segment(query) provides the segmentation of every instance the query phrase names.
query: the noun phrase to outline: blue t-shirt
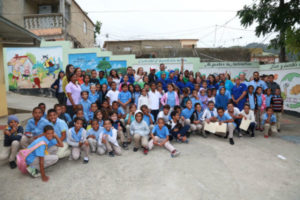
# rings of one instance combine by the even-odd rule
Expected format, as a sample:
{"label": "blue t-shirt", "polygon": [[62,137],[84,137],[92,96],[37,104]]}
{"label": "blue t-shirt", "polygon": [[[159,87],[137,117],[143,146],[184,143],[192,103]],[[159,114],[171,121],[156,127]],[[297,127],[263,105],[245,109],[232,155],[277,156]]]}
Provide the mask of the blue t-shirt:
{"label": "blue t-shirt", "polygon": [[117,114],[125,115],[125,112],[123,108],[122,107],[118,107]]}
{"label": "blue t-shirt", "polygon": [[257,106],[261,106],[262,104],[262,96],[257,94],[256,96],[257,102]]}
{"label": "blue t-shirt", "polygon": [[132,97],[130,92],[128,90],[127,92],[121,91],[118,95],[118,99],[123,103],[124,103],[128,102],[131,98]]}
{"label": "blue t-shirt", "polygon": [[251,80],[253,81],[249,82],[249,85],[252,85],[254,87],[254,91],[255,91],[257,87],[262,87],[263,91],[264,90],[268,88],[266,83],[264,81],[260,80],[257,82],[255,80]]}
{"label": "blue t-shirt", "polygon": [[103,79],[99,79],[100,85],[106,84],[107,86],[108,84],[107,79],[105,78],[101,78]]}
{"label": "blue t-shirt", "polygon": [[[268,115],[269,114],[265,113],[263,115],[261,124],[264,125],[266,120],[268,119]],[[272,114],[270,119],[270,123],[275,123],[277,120],[275,115],[273,114]]]}
{"label": "blue t-shirt", "polygon": [[194,111],[194,110],[192,107],[190,110],[187,108],[186,108],[182,110],[181,115],[182,116],[186,119],[190,119],[190,118],[192,115]]}
{"label": "blue t-shirt", "polygon": [[167,92],[168,97],[167,98],[167,103],[170,107],[174,107],[176,104],[175,96],[175,92],[173,91],[171,92]]}
{"label": "blue t-shirt", "polygon": [[[148,124],[146,125],[150,125],[150,120],[149,116],[145,115],[143,115],[143,120]],[[152,114],[150,113],[151,118],[153,123],[154,123],[154,118]]]}
{"label": "blue t-shirt", "polygon": [[95,103],[99,98],[99,95],[96,91],[95,94],[89,93],[89,97],[88,98],[91,103]]}
{"label": "blue t-shirt", "polygon": [[169,72],[165,71],[159,71],[154,74],[158,77],[156,78],[161,78],[161,74],[164,73],[166,74],[166,80],[169,76]]}
{"label": "blue t-shirt", "polygon": [[90,94],[90,86],[91,84],[90,83],[87,85],[86,86],[84,82],[82,85],[81,83],[81,90],[84,91],[88,91]]}
{"label": "blue t-shirt", "polygon": [[87,137],[91,135],[94,135],[95,136],[97,141],[98,141],[99,137],[100,134],[103,128],[104,127],[99,127],[98,130],[95,130],[92,128],[87,131]]}
{"label": "blue t-shirt", "polygon": [[225,113],[224,113],[222,117],[219,115],[217,117],[218,120],[222,122],[223,121],[231,120],[232,118],[229,114]]}
{"label": "blue t-shirt", "polygon": [[266,107],[270,107],[271,99],[273,96],[274,95],[268,95],[270,96],[266,95],[265,94],[266,100]]}
{"label": "blue t-shirt", "polygon": [[255,101],[254,94],[249,94],[248,92],[248,100],[250,105],[250,109],[254,110],[255,108]]}
{"label": "blue t-shirt", "polygon": [[[46,151],[47,149],[46,145],[41,145],[41,146],[37,148],[33,151],[27,156],[26,161],[27,165],[29,165],[34,161],[36,157],[44,157],[46,155]],[[49,141],[45,136],[41,136],[43,137],[40,137],[33,141],[27,148],[30,148],[42,141],[44,141],[47,145],[48,146],[49,146],[51,142],[49,142]]]}
{"label": "blue t-shirt", "polygon": [[161,127],[163,128],[161,130],[158,125],[155,125],[152,131],[152,133],[160,138],[164,139],[169,135],[169,131],[167,127],[165,126]]}
{"label": "blue t-shirt", "polygon": [[203,105],[200,99],[197,100],[195,97],[193,97],[189,99],[192,101],[192,108],[194,108],[195,104],[198,103],[202,106],[200,107],[203,107]]}
{"label": "blue t-shirt", "polygon": [[[60,139],[62,135],[61,133],[63,132],[67,132],[68,128],[68,126],[65,121],[58,118],[57,119],[55,124],[54,124],[50,122],[54,129],[54,131],[57,135]],[[55,138],[50,141],[54,143],[52,144],[57,144],[57,142]],[[66,136],[64,140],[65,142],[66,140]]]}
{"label": "blue t-shirt", "polygon": [[83,111],[86,119],[88,118],[86,117],[88,114],[90,110],[91,105],[91,101],[89,100],[85,100],[81,99],[80,102],[80,103],[83,107]]}
{"label": "blue t-shirt", "polygon": [[25,135],[26,133],[30,133],[33,135],[31,136],[36,136],[41,135],[44,131],[44,127],[47,125],[51,125],[47,119],[43,118],[40,119],[36,125],[35,122],[34,118],[32,118],[28,120],[25,130]]}
{"label": "blue t-shirt", "polygon": [[135,105],[138,105],[138,100],[140,96],[140,92],[135,92],[134,95],[134,101]]}

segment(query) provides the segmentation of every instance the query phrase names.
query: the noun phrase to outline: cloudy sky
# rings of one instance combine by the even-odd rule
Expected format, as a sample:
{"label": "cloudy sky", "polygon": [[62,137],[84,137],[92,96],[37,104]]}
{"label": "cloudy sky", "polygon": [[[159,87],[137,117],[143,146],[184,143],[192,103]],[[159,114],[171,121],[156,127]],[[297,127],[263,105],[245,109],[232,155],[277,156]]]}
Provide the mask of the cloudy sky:
{"label": "cloudy sky", "polygon": [[239,20],[236,16],[236,11],[243,8],[245,4],[251,4],[254,0],[160,0],[153,0],[149,1],[141,0],[76,0],[83,10],[87,12],[89,17],[94,21],[99,20],[103,24],[98,42],[102,45],[105,40],[125,40],[148,39],[191,39],[199,39],[198,47],[226,47],[236,45],[245,45],[252,42],[261,42],[266,43],[276,35],[270,34],[263,37],[256,37],[254,31],[254,26],[246,28],[241,26]]}

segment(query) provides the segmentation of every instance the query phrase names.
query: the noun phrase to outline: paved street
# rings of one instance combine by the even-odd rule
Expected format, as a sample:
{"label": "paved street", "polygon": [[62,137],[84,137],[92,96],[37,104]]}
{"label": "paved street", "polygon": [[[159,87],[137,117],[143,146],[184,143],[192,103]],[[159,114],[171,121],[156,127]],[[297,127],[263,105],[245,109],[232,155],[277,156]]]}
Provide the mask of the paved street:
{"label": "paved street", "polygon": [[[172,199],[239,200],[277,200],[298,200],[300,196],[300,154],[299,131],[300,127],[299,118],[284,115],[282,130],[278,136],[267,139],[263,138],[262,133],[258,132],[255,138],[244,137],[235,139],[235,146],[230,146],[228,141],[211,135],[207,139],[197,136],[191,136],[189,144],[173,144],[182,154],[177,158],[171,158],[169,153],[165,149],[155,148],[145,157],[141,151],[134,153],[131,146],[129,151],[123,151],[123,156],[111,158],[106,156],[91,155],[89,164],[85,165],[80,161],[70,161],[66,159],[60,161],[54,166],[46,170],[46,174],[50,176],[49,183],[43,183],[40,178],[34,179],[20,173],[17,169],[11,170],[6,162],[0,163],[0,192],[1,200],[12,200],[24,199],[28,200],[53,199],[131,199],[164,199],[168,200]],[[48,108],[54,104],[56,99],[33,97],[9,94],[8,99],[9,106],[13,106],[13,97],[16,105],[22,98],[22,104],[27,108],[32,107],[38,103],[44,101]],[[6,120],[0,119],[1,125]],[[20,109],[25,109],[20,105]]]}

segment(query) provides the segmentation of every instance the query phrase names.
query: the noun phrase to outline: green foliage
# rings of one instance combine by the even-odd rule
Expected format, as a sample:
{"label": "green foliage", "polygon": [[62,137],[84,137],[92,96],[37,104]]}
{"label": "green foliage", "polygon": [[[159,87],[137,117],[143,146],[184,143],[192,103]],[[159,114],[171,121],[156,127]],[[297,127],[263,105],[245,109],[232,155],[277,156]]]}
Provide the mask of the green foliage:
{"label": "green foliage", "polygon": [[285,55],[285,43],[286,33],[288,29],[292,30],[295,26],[299,25],[300,19],[300,0],[292,0],[288,1],[282,0],[253,0],[253,4],[251,6],[245,5],[243,9],[238,11],[236,15],[240,18],[240,22],[244,27],[248,27],[255,23],[259,24],[255,27],[255,32],[257,36],[264,36],[269,33],[274,32],[278,33],[276,37],[270,41],[272,47],[277,48],[281,48],[281,55]]}
{"label": "green foliage", "polygon": [[298,73],[289,73],[287,74],[283,77],[281,81],[286,81],[287,79],[290,83],[294,78],[299,77],[300,77],[300,74]]}
{"label": "green foliage", "polygon": [[33,65],[36,64],[36,58],[34,54],[27,52],[26,54],[27,58],[28,56],[29,58],[33,64]]}
{"label": "green foliage", "polygon": [[101,27],[102,27],[102,23],[100,21],[96,21],[96,23],[94,29],[94,39],[96,39],[97,35],[100,35]]}
{"label": "green foliage", "polygon": [[103,60],[98,63],[97,68],[97,69],[105,71],[111,68],[112,67],[110,63],[107,61],[106,60],[104,57]]}
{"label": "green foliage", "polygon": [[286,45],[288,52],[289,52],[295,55],[298,55],[298,60],[300,60],[300,29],[292,30],[293,29],[289,29],[287,30],[286,41]]}

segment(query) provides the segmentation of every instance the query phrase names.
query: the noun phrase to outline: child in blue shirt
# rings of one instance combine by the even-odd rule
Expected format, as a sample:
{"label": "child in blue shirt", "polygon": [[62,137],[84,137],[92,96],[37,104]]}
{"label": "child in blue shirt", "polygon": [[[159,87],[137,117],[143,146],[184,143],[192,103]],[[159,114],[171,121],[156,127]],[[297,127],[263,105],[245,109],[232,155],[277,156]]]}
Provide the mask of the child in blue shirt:
{"label": "child in blue shirt", "polygon": [[90,146],[91,152],[94,153],[97,151],[98,154],[102,155],[106,152],[101,148],[96,148],[98,147],[97,142],[98,144],[99,136],[101,131],[101,127],[100,127],[97,119],[93,119],[91,123],[92,128],[87,131],[87,139]]}
{"label": "child in blue shirt", "polygon": [[17,154],[20,147],[20,141],[24,131],[22,126],[19,125],[19,121],[17,117],[14,115],[10,115],[8,118],[8,124],[5,130],[4,131],[4,155],[3,159],[8,159],[11,170],[12,169],[16,168],[17,164],[16,166],[15,159]]}
{"label": "child in blue shirt", "polygon": [[91,86],[90,81],[90,76],[89,75],[85,75],[84,78],[84,82],[85,83],[81,84],[81,89],[82,91],[86,91],[90,92],[90,84]]}
{"label": "child in blue shirt", "polygon": [[193,90],[191,99],[192,103],[192,108],[194,109],[196,103],[199,103],[201,106],[202,108],[202,103],[198,95],[198,91],[197,90]]}
{"label": "child in blue shirt", "polygon": [[204,110],[203,112],[202,107],[200,103],[196,103],[195,105],[195,109],[190,119],[191,119],[191,131],[193,132],[197,132],[203,136],[205,139],[207,136],[206,134],[203,130],[202,132],[203,124],[203,119],[202,121]]}
{"label": "child in blue shirt", "polygon": [[276,120],[277,122],[276,117],[273,112],[273,109],[271,107],[267,107],[265,112],[262,117],[262,123],[261,121],[263,128],[264,126],[264,137],[267,138],[272,134],[276,134],[278,133],[277,131]]}
{"label": "child in blue shirt", "polygon": [[29,154],[26,158],[26,164],[28,165],[27,170],[30,175],[34,177],[36,177],[41,176],[42,180],[42,181],[46,182],[50,179],[49,178],[45,173],[44,169],[55,164],[58,160],[59,159],[57,155],[48,155],[47,148],[50,145],[53,138],[55,139],[58,147],[63,147],[63,144],[59,137],[54,133],[54,128],[50,125],[46,125],[43,130],[44,132],[41,136],[32,142],[27,148],[31,148],[38,144],[38,148],[37,148]]}
{"label": "child in blue shirt", "polygon": [[40,103],[39,102],[38,107],[41,108],[43,115],[42,117],[45,118],[47,118],[46,106],[45,103]]}
{"label": "child in blue shirt", "polygon": [[[110,119],[106,119],[104,122],[104,127],[102,130],[103,138],[101,142],[103,143],[101,144],[105,144],[106,151],[107,151],[110,157],[114,157],[116,153],[116,155],[121,155],[122,152],[117,140],[117,130],[112,127],[112,123]],[[99,138],[99,142],[100,144],[100,140]]]}
{"label": "child in blue shirt", "polygon": [[89,97],[89,92],[86,91],[82,91],[81,93],[81,97],[80,104],[82,105],[85,119],[87,120],[85,121],[89,121],[88,115],[90,110],[91,104],[92,104],[90,100],[88,99]]}
{"label": "child in blue shirt", "polygon": [[148,105],[143,105],[142,104],[141,109],[143,113],[143,120],[146,122],[150,129],[150,131],[153,129],[154,125],[154,117],[150,112],[147,106]]}
{"label": "child in blue shirt", "polygon": [[271,101],[272,97],[273,97],[271,88],[268,88],[266,91],[266,96],[265,94],[266,102],[266,107],[270,107],[271,105]]}
{"label": "child in blue shirt", "polygon": [[62,110],[62,116],[63,114],[66,119],[67,121],[68,126],[72,121],[72,119],[70,115],[66,112],[67,110],[66,105],[63,105],[61,106]]}
{"label": "child in blue shirt", "polygon": [[99,94],[100,93],[96,92],[96,85],[92,84],[90,87],[90,91],[88,99],[89,99],[91,103],[95,103],[99,98]]}
{"label": "child in blue shirt", "polygon": [[[181,111],[181,119],[184,123],[184,125],[186,125],[190,126],[191,124],[191,119],[190,119],[194,111],[194,109],[192,107],[192,101],[190,100],[188,100],[186,104],[186,108]],[[192,129],[188,130],[191,131],[191,130]]]}
{"label": "child in blue shirt", "polygon": [[154,145],[162,147],[163,146],[168,150],[171,152],[171,156],[174,157],[178,156],[180,153],[181,152],[177,151],[169,141],[169,131],[165,124],[164,120],[162,118],[158,118],[158,124],[154,126],[154,127],[150,134],[152,139],[149,142],[148,147],[150,151],[152,149]]}
{"label": "child in blue shirt", "polygon": [[126,130],[124,126],[121,122],[122,121],[118,120],[118,116],[116,112],[113,112],[109,115],[112,117],[110,117],[112,124],[113,128],[117,130],[117,134],[119,139],[120,139],[120,143],[121,143],[124,150],[128,150],[128,141],[127,143],[128,137],[125,138],[124,132],[125,134]]}
{"label": "child in blue shirt", "polygon": [[118,101],[119,103],[123,108],[126,112],[127,114],[129,110],[129,105],[131,101],[132,96],[130,92],[129,93],[127,84],[123,84],[122,86],[122,90],[119,94],[118,97]]}
{"label": "child in blue shirt", "polygon": [[171,112],[171,118],[173,118],[169,121],[168,125],[172,138],[169,139],[171,140],[174,138],[176,141],[181,142],[188,143],[187,134],[187,133],[190,128],[190,126],[188,125],[184,125],[180,120],[180,114],[176,111],[175,110]]}
{"label": "child in blue shirt", "polygon": [[229,143],[232,145],[234,145],[233,134],[233,132],[235,128],[233,121],[234,123],[234,121],[230,115],[226,113],[225,112],[223,108],[218,108],[217,111],[218,115],[217,116],[218,123],[221,125],[222,123],[226,123],[227,125],[227,132],[225,137],[223,138],[228,138],[229,135]]}
{"label": "child in blue shirt", "polygon": [[219,94],[216,95],[215,101],[215,105],[217,108],[222,107],[225,111],[227,108],[227,104],[229,100],[229,98],[226,94],[225,96],[225,91],[226,91],[225,87],[221,87],[219,91]]}

